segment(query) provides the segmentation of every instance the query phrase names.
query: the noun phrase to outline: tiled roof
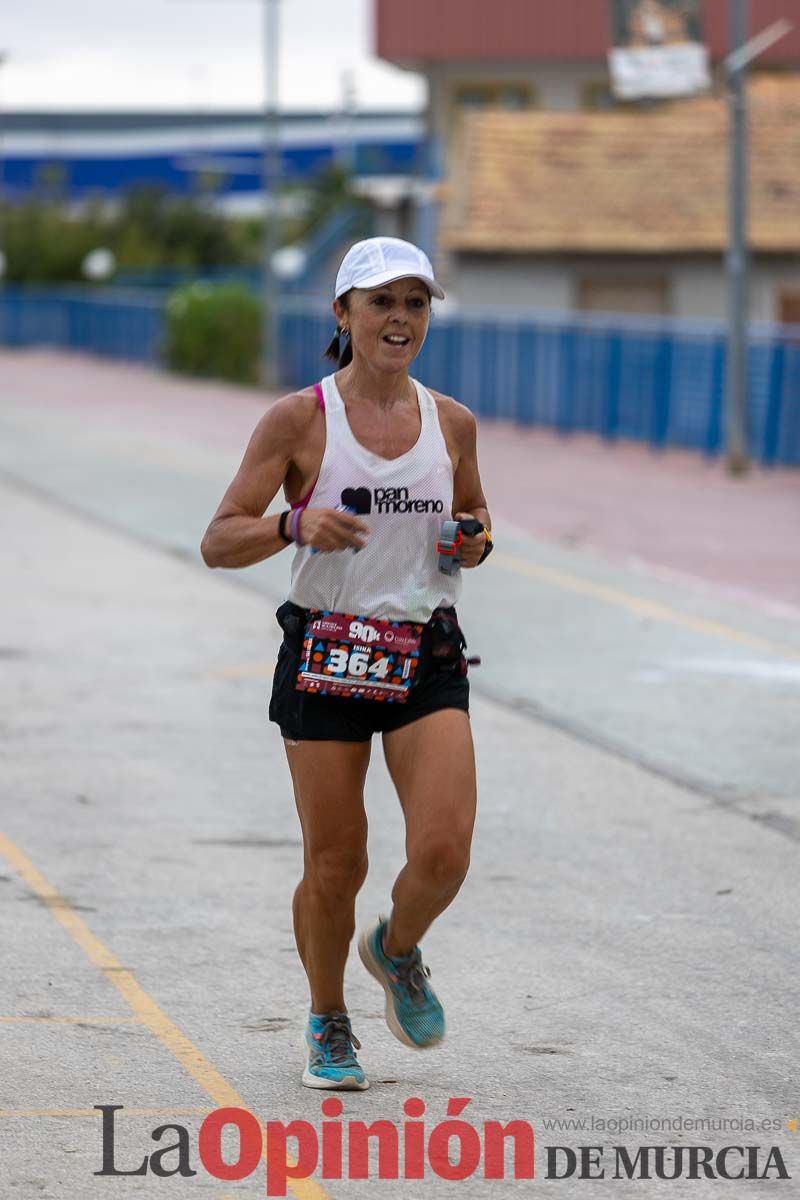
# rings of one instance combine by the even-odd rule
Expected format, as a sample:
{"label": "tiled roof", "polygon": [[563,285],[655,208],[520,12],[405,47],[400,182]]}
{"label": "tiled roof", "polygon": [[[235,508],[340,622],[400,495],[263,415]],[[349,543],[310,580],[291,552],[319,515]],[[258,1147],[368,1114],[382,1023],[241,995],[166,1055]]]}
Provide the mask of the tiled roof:
{"label": "tiled roof", "polygon": [[[727,195],[728,123],[725,98],[708,96],[661,106],[650,112],[484,112],[465,115],[459,166],[444,189],[443,246],[452,250],[494,252],[558,252],[597,253],[721,252],[727,243]],[[800,251],[800,76],[752,78],[749,89],[750,165],[749,230],[751,248],[761,252]]]}

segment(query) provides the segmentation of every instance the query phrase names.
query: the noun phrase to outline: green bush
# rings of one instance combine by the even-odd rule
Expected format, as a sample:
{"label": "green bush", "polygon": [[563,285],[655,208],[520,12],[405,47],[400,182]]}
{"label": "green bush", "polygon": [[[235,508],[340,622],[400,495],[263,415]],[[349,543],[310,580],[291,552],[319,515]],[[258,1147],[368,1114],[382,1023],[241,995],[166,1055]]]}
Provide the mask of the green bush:
{"label": "green bush", "polygon": [[8,283],[61,283],[83,281],[81,265],[85,257],[91,250],[107,244],[107,234],[100,217],[94,209],[89,209],[81,221],[74,220],[57,205],[36,198],[21,206],[5,206],[0,215],[6,259],[6,278]]}
{"label": "green bush", "polygon": [[[34,192],[18,203],[0,203],[0,222],[8,283],[83,282],[82,263],[88,252],[102,247],[112,251],[119,272],[175,269],[200,272],[213,267],[258,266],[263,258],[263,219],[227,217],[218,209],[213,192],[204,189],[200,179],[194,194],[176,197],[159,184],[138,183],[111,205],[101,195],[79,206],[69,205],[63,196],[68,190],[62,168],[48,163],[39,170]],[[276,235],[279,244],[293,244],[314,236],[336,213],[355,210],[363,223],[353,230],[353,237],[368,236],[371,227],[369,203],[353,194],[351,176],[336,164],[309,180],[284,189],[295,202],[295,216],[280,220]]]}
{"label": "green bush", "polygon": [[165,358],[169,368],[189,375],[218,378],[244,383],[258,382],[261,340],[261,302],[252,292],[237,284],[212,285],[196,283],[176,289],[171,295],[167,305],[167,328]]}
{"label": "green bush", "polygon": [[53,190],[39,187],[35,193],[20,203],[0,205],[0,225],[7,262],[7,279],[9,283],[83,282],[82,263],[87,253],[102,246],[112,252],[120,271],[154,268],[204,269],[215,266],[258,265],[261,252],[261,223],[227,218],[204,196],[176,197],[157,186],[140,185],[131,189],[115,207],[96,199],[78,208],[69,208]]}

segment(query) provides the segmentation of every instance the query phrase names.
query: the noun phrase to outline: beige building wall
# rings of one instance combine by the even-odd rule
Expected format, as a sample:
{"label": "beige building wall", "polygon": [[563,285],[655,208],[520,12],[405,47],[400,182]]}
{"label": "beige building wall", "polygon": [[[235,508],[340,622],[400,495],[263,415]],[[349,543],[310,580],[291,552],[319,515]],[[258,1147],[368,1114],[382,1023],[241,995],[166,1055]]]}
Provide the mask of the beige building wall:
{"label": "beige building wall", "polygon": [[[726,319],[728,303],[724,256],[691,258],[679,256],[647,259],[538,256],[457,253],[439,247],[436,264],[455,303],[549,312],[581,310],[635,312],[701,319]],[[541,110],[572,111],[603,105],[603,94],[609,86],[605,63],[559,63],[457,62],[425,65],[429,84],[428,129],[439,141],[444,154],[443,170],[452,179],[458,176],[459,123],[464,109],[464,90],[485,88],[489,103],[509,105],[517,88],[519,101],[525,92],[531,106]],[[757,321],[799,320],[800,308],[800,259],[781,261],[778,257],[753,261],[750,288],[750,318]]]}

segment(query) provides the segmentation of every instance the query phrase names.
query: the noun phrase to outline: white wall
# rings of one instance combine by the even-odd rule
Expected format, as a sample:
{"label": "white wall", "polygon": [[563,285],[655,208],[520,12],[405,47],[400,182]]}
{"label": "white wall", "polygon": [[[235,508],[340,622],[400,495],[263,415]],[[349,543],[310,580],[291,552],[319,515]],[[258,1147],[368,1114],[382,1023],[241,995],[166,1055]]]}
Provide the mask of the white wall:
{"label": "white wall", "polygon": [[456,256],[450,260],[452,295],[460,304],[484,307],[510,307],[555,312],[568,310],[573,306],[570,273],[557,263],[538,262],[529,256]]}
{"label": "white wall", "polygon": [[721,255],[717,262],[685,262],[674,267],[672,292],[673,302],[673,315],[692,318],[720,318],[726,316],[727,286]]}
{"label": "white wall", "polygon": [[[721,255],[719,262],[646,259],[562,259],[520,255],[514,256],[468,254],[447,256],[449,293],[458,304],[524,309],[536,312],[571,311],[576,307],[580,277],[619,279],[651,278],[662,272],[666,277],[670,316],[703,319],[725,319],[727,312],[727,281]],[[773,321],[779,319],[779,296],[782,289],[800,292],[800,263],[761,261],[753,264],[750,293],[750,315],[753,320]]]}
{"label": "white wall", "polygon": [[[675,315],[691,317],[716,317],[723,318],[727,315],[728,295],[728,282],[721,258],[719,264],[686,263],[675,269],[674,278]],[[800,264],[778,259],[770,261],[762,259],[751,262],[749,297],[749,318],[755,321],[776,321],[780,319],[780,295],[783,290],[800,292]]]}

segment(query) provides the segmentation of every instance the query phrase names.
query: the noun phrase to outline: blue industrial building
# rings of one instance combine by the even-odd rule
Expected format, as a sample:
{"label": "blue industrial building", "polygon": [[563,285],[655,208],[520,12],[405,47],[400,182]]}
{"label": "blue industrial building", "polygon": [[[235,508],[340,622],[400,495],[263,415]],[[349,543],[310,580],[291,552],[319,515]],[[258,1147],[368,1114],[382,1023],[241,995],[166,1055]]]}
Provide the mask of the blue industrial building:
{"label": "blue industrial building", "polygon": [[[177,194],[188,194],[200,188],[211,192],[227,206],[245,211],[256,206],[261,187],[263,148],[263,115],[253,110],[240,112],[6,113],[3,118],[4,134],[0,159],[0,186],[7,202],[26,198],[39,188],[55,188],[66,201],[81,202],[93,197],[113,198],[136,184],[158,184]],[[283,113],[280,124],[282,178],[290,182],[311,181],[323,168],[340,161],[360,180],[366,195],[387,195],[395,205],[409,193],[423,172],[423,118],[412,113]]]}

